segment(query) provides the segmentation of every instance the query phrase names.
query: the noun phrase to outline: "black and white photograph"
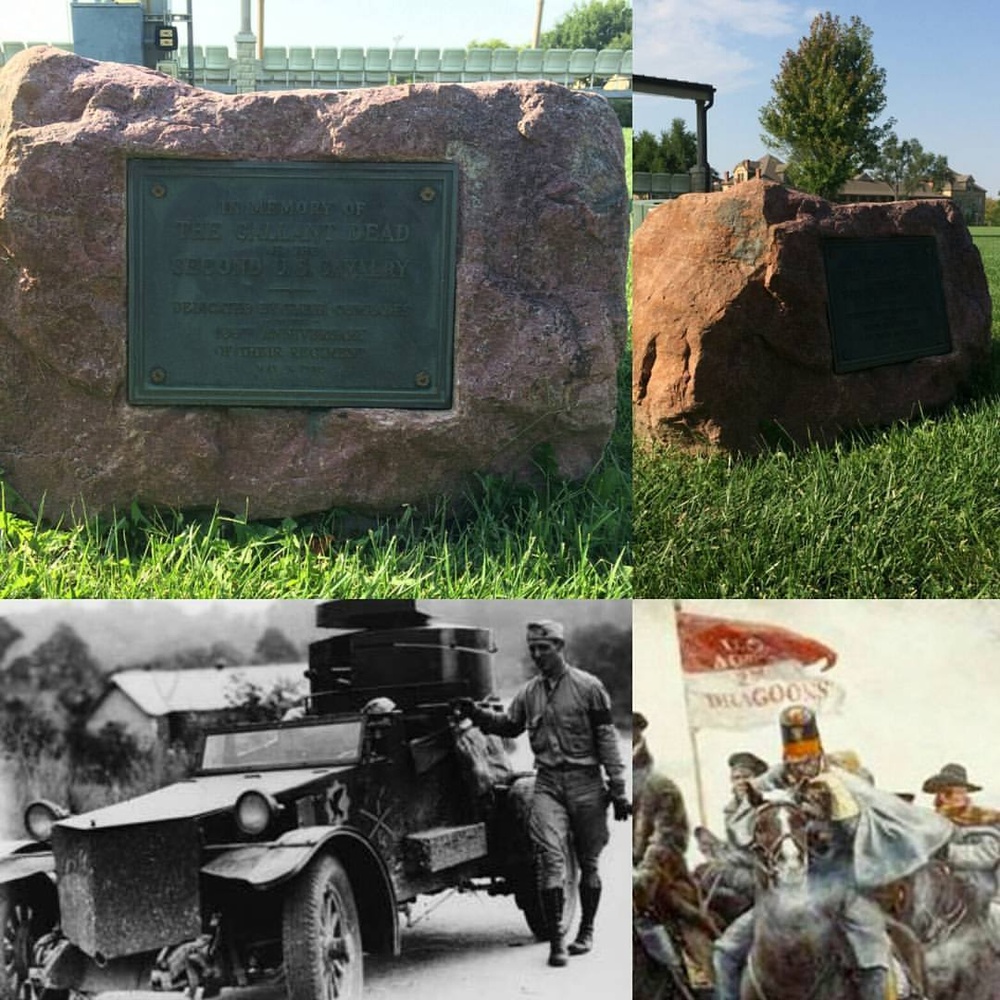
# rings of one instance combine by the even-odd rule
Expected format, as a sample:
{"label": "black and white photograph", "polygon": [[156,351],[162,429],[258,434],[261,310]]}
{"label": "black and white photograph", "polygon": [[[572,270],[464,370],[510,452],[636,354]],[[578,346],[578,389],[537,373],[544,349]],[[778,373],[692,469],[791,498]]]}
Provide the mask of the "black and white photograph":
{"label": "black and white photograph", "polygon": [[631,805],[626,746],[631,717],[631,603],[626,601],[337,601],[9,601],[0,606],[0,740],[0,916],[5,999],[161,991],[192,997],[323,998],[488,998],[628,995],[625,855]]}

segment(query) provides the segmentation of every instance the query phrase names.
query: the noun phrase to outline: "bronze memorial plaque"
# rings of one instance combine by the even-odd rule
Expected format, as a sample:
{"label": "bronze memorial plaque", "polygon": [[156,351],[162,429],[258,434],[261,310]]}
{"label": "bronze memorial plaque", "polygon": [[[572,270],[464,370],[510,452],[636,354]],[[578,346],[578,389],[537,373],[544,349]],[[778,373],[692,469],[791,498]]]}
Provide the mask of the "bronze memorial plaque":
{"label": "bronze memorial plaque", "polygon": [[835,373],[845,373],[952,351],[936,243],[934,236],[880,238],[830,238],[822,241],[826,274]]}
{"label": "bronze memorial plaque", "polygon": [[456,166],[448,163],[246,162],[138,159],[128,162],[128,399],[135,404],[175,405],[447,408],[451,406],[455,272]]}

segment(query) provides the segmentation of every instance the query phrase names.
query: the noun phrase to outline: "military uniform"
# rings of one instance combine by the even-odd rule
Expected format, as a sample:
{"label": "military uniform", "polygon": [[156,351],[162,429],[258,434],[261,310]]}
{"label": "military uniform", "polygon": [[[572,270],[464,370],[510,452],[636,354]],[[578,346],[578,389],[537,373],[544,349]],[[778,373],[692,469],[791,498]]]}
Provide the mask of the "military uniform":
{"label": "military uniform", "polygon": [[1000,811],[986,808],[973,803],[967,797],[970,793],[981,790],[981,786],[969,782],[965,768],[958,764],[946,764],[939,773],[924,781],[923,792],[937,794],[946,788],[965,790],[964,802],[936,802],[936,811],[954,824],[954,833],[946,852],[947,861],[956,875],[972,889],[976,901],[985,917],[985,925],[993,948],[1000,953]]}
{"label": "military uniform", "polygon": [[[812,787],[823,787],[827,806],[825,850],[818,856],[810,855],[810,878],[818,875],[836,903],[839,923],[850,946],[860,977],[859,985],[863,999],[882,997],[892,961],[883,912],[862,892],[889,884],[912,873],[946,843],[951,833],[940,817],[915,809],[892,794],[881,791],[859,776],[830,766],[825,762],[814,715],[806,708],[796,706],[782,712],[781,721],[785,760],[753,783],[760,792],[788,788],[796,795],[803,785],[797,766],[806,761],[815,761],[816,772],[810,776]],[[731,925],[716,944],[715,965],[720,1000],[738,997],[740,977],[752,944],[754,912],[753,908]],[[736,826],[745,822],[748,834],[754,811],[750,805],[732,820]]]}
{"label": "military uniform", "polygon": [[659,870],[657,855],[665,849],[683,857],[689,843],[689,824],[682,795],[677,785],[667,776],[653,770],[651,757],[645,747],[645,741],[641,741],[633,752],[633,885],[641,891],[645,889],[651,891]]}
{"label": "military uniform", "polygon": [[506,711],[495,712],[478,706],[470,710],[474,722],[485,732],[513,738],[526,730],[535,759],[536,775],[530,826],[553,948],[549,964],[565,964],[554,924],[560,925],[566,869],[564,847],[570,835],[580,868],[581,930],[569,950],[572,955],[591,950],[594,917],[601,895],[598,857],[609,839],[607,812],[609,797],[614,804],[616,818],[625,820],[631,810],[625,792],[625,769],[612,719],[610,698],[601,680],[562,661],[563,629],[557,622],[538,622],[527,625],[528,644],[553,643],[560,652],[558,663],[548,663],[544,672],[528,681],[515,695]]}

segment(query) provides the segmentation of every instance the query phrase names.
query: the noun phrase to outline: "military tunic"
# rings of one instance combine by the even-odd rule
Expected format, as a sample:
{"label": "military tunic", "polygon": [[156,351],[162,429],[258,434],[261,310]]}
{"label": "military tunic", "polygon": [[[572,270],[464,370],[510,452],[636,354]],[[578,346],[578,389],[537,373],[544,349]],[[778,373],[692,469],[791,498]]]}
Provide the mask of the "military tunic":
{"label": "military tunic", "polygon": [[[513,698],[506,712],[479,711],[475,720],[483,731],[513,738],[526,730],[535,759],[536,777],[530,824],[532,840],[538,855],[542,890],[563,886],[566,874],[564,847],[570,833],[581,871],[581,885],[599,888],[598,858],[609,837],[607,818],[608,796],[625,797],[625,769],[612,719],[610,698],[602,682],[592,674],[568,665],[550,680],[540,675],[531,679]],[[606,788],[602,768],[608,779]]]}

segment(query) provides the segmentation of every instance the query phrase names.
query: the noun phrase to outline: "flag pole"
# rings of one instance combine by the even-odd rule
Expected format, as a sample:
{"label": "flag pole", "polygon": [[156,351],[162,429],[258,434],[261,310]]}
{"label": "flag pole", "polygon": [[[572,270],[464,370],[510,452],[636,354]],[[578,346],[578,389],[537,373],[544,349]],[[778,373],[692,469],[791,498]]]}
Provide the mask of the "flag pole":
{"label": "flag pole", "polygon": [[690,739],[695,770],[695,778],[698,808],[701,826],[708,828],[707,814],[704,791],[701,773],[701,765],[697,737],[697,730],[688,725],[688,730]]}
{"label": "flag pole", "polygon": [[[702,826],[708,828],[707,814],[701,770],[701,764],[697,738],[697,730],[690,723],[689,718],[687,726],[692,752],[692,757],[694,765],[696,793],[699,817]],[[679,633],[676,616],[681,613],[681,602],[678,598],[672,602],[675,616],[675,635],[679,638]],[[688,715],[687,705],[685,697],[685,715]],[[683,659],[681,663],[682,679],[683,684],[683,663]]]}

